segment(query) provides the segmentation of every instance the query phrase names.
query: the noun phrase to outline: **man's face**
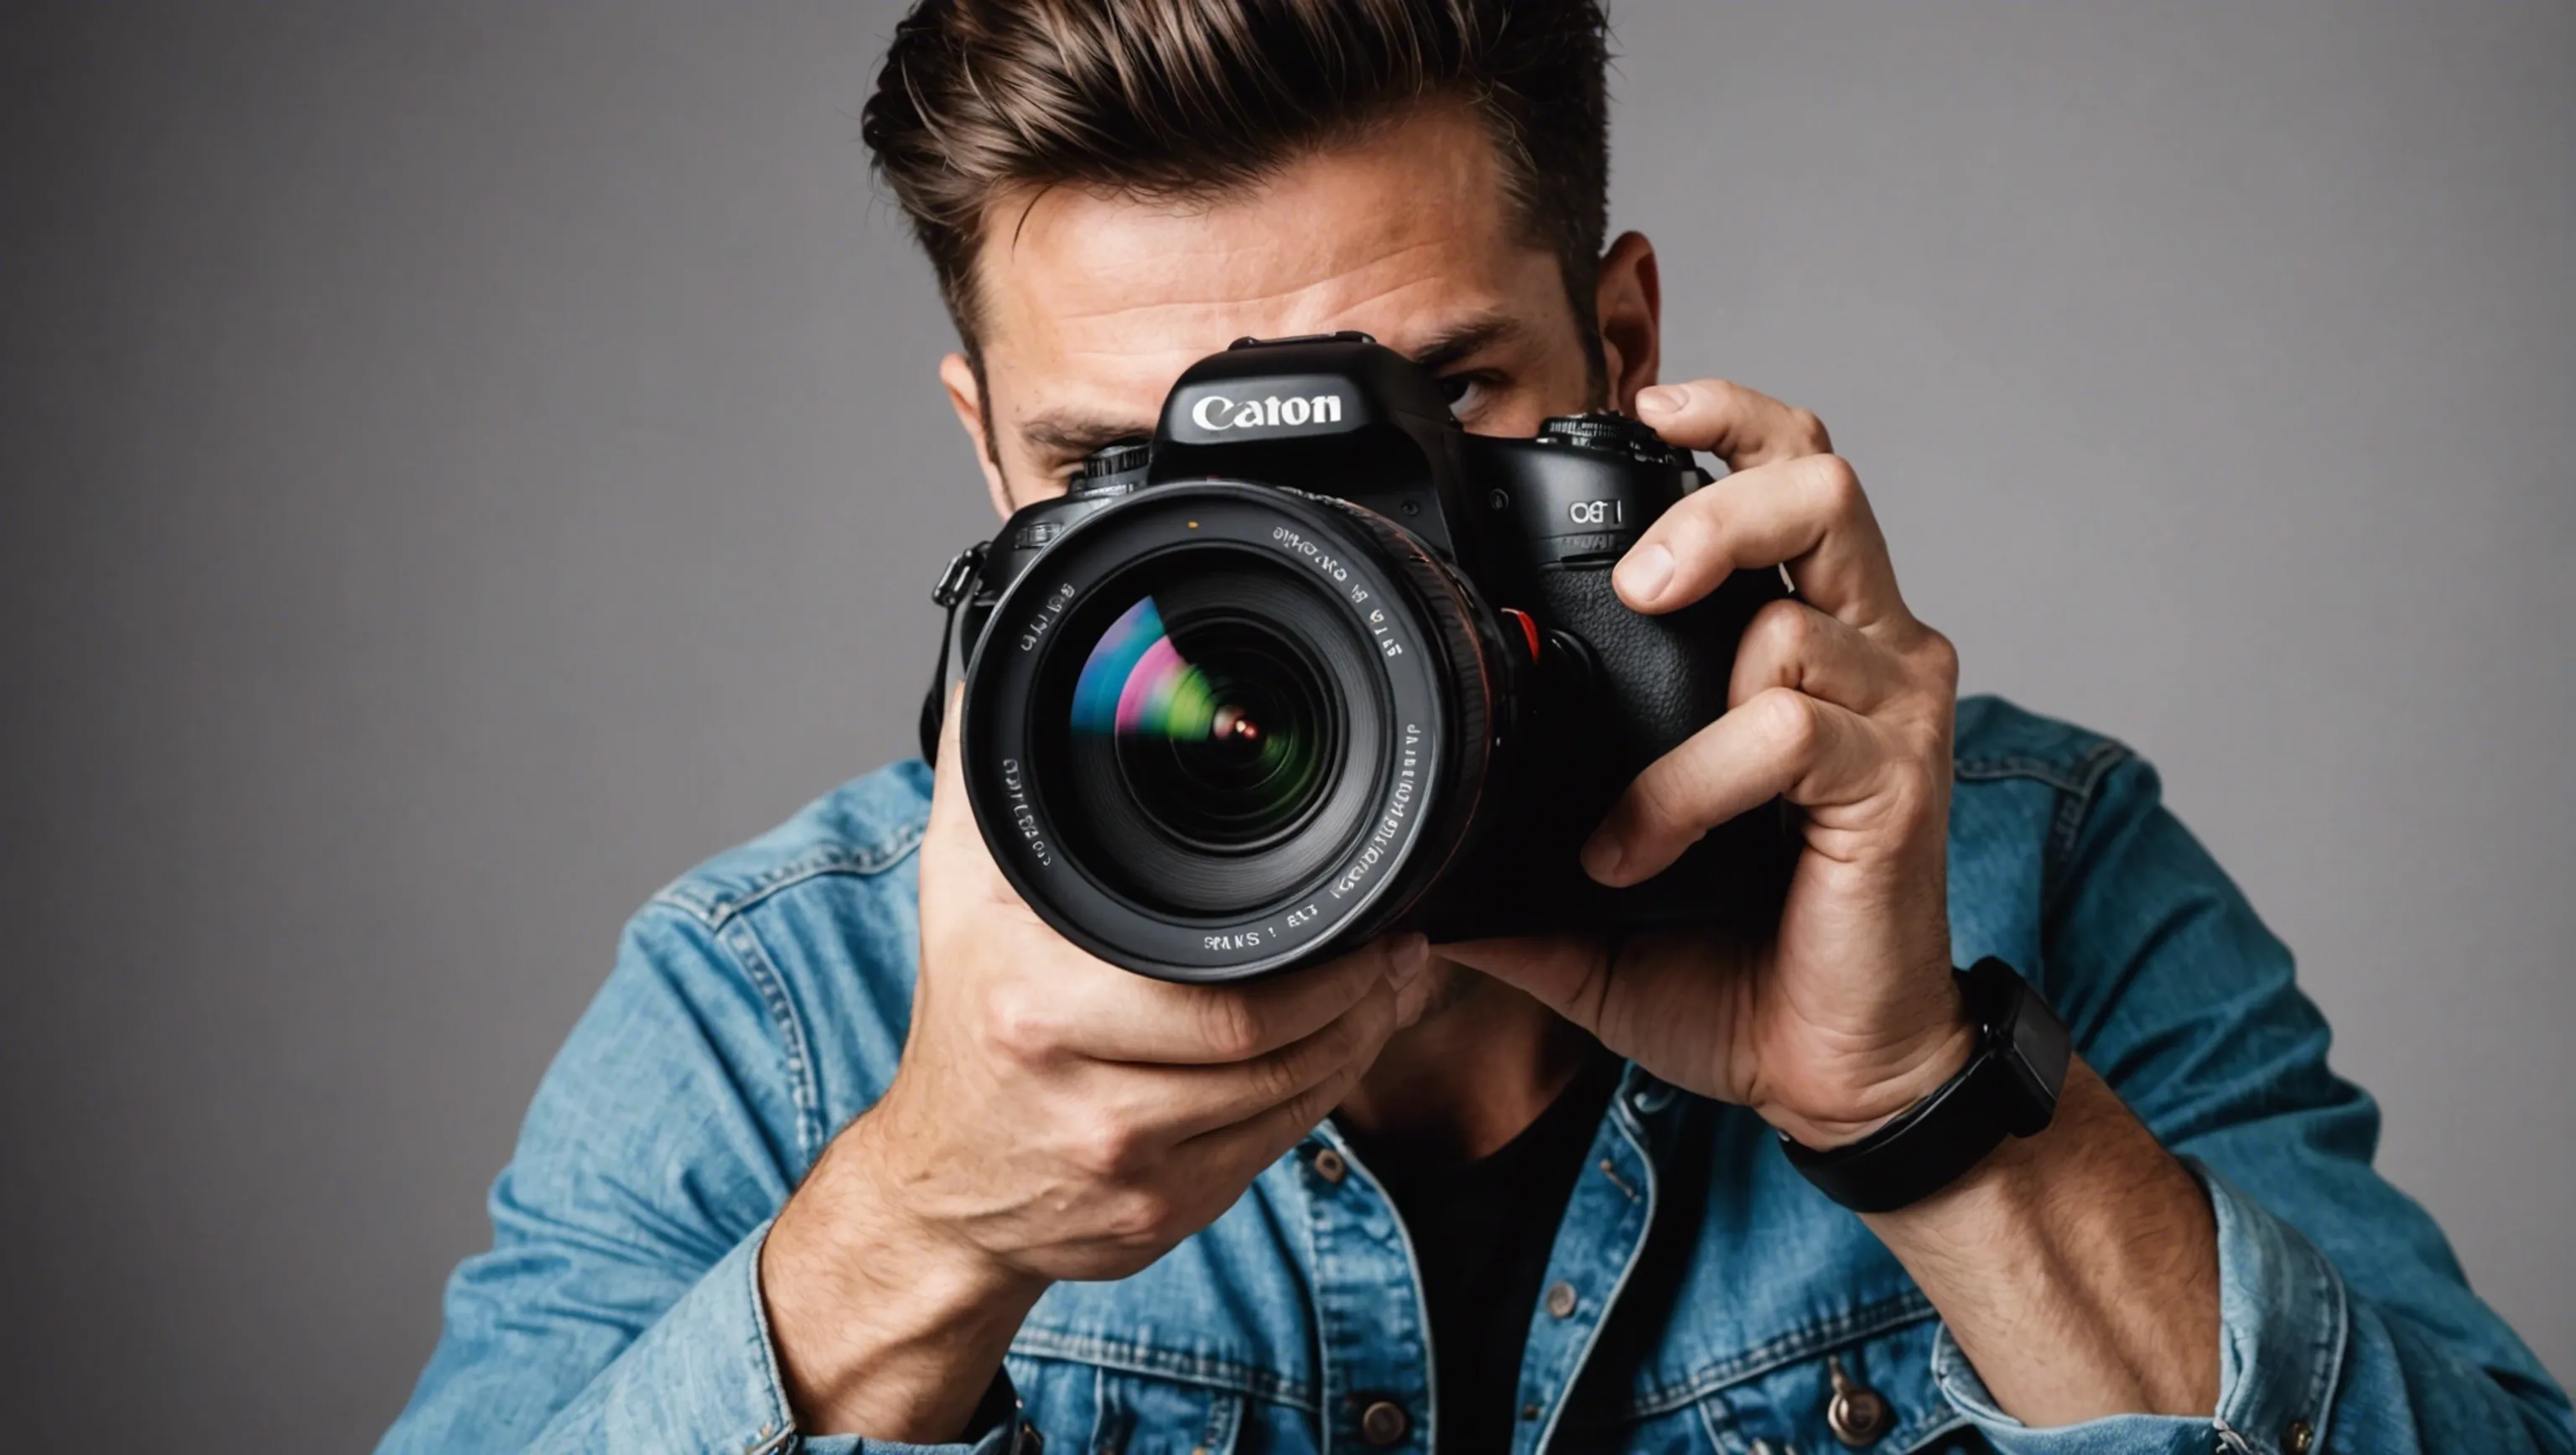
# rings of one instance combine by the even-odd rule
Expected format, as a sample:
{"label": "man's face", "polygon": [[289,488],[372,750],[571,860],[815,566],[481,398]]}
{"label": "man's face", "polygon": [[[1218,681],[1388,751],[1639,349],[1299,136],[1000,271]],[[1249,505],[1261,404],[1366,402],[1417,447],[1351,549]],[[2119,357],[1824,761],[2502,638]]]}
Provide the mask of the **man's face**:
{"label": "man's face", "polygon": [[1488,133],[1465,111],[1444,107],[1422,110],[1352,146],[1297,162],[1259,189],[1213,201],[1148,202],[1063,187],[1003,199],[990,210],[978,265],[984,374],[982,390],[962,355],[943,361],[942,378],[980,456],[996,508],[1004,512],[1059,491],[1083,455],[1120,437],[1150,435],[1165,394],[1185,367],[1237,339],[1359,330],[1426,365],[1445,383],[1461,422],[1480,433],[1530,435],[1544,417],[1595,405],[1601,387],[1621,406],[1654,376],[1655,290],[1652,256],[1641,237],[1622,238],[1604,262],[1600,295],[1607,380],[1596,382],[1555,255],[1521,241]]}
{"label": "man's face", "polygon": [[[1419,111],[1358,144],[1297,162],[1260,189],[1214,201],[1153,203],[1062,187],[1002,200],[989,212],[978,267],[984,360],[982,389],[962,354],[947,356],[940,372],[1001,514],[1060,491],[1085,454],[1120,438],[1151,435],[1164,397],[1185,367],[1239,339],[1360,330],[1426,366],[1445,384],[1460,422],[1481,434],[1531,435],[1543,418],[1609,402],[1628,409],[1636,390],[1656,381],[1658,287],[1651,247],[1634,233],[1618,239],[1602,262],[1595,302],[1604,369],[1597,380],[1555,254],[1526,244],[1514,225],[1494,145],[1479,123],[1461,110]],[[1438,962],[1425,1020],[1463,999],[1484,977]]]}

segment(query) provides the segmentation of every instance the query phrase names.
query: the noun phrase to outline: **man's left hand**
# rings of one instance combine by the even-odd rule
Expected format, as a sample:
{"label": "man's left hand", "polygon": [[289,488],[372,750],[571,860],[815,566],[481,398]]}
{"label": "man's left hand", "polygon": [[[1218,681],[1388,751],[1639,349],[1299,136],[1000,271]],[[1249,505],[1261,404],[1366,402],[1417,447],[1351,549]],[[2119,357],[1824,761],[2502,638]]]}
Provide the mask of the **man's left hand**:
{"label": "man's left hand", "polygon": [[1666,613],[1704,597],[1734,571],[1786,567],[1798,593],[1759,612],[1738,647],[1725,714],[1641,773],[1582,850],[1585,869],[1603,884],[1629,886],[1660,872],[1710,828],[1780,795],[1804,810],[1804,836],[1776,939],[1760,947],[1726,947],[1692,934],[1490,940],[1441,947],[1440,954],[1523,988],[1665,1080],[1699,1094],[1748,1105],[1797,1141],[1820,1148],[1854,1140],[1936,1088],[1966,1063],[1974,1042],[1952,981],[1945,864],[1957,663],[1951,644],[1907,610],[1867,496],[1814,415],[1728,382],[1706,380],[1641,390],[1636,414],[1671,443],[1718,454],[1733,473],[1687,497],[1652,525],[1614,570],[1619,596],[1638,612]]}

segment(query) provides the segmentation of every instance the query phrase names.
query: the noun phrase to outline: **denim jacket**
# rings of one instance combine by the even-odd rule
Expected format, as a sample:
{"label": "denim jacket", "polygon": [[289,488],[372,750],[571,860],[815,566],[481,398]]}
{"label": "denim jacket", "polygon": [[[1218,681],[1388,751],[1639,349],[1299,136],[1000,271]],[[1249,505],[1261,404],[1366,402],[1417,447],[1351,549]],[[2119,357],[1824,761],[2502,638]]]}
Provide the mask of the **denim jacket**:
{"label": "denim jacket", "polygon": [[[2221,1395],[2214,1418],[2122,1416],[2066,1428],[2027,1429],[1996,1406],[1926,1298],[1863,1224],[1804,1183],[1758,1118],[1626,1069],[1560,1224],[1520,1369],[1515,1450],[1821,1455],[1861,1437],[1875,1451],[2132,1452],[2576,1452],[2568,1402],[2527,1348],[2471,1291],[2435,1223],[2371,1169],[2378,1114],[2369,1096],[2327,1070],[2328,1027],[2293,982],[2290,955],[2160,800],[2155,773],[2118,743],[1982,698],[1959,706],[1948,891],[1957,963],[1999,954],[2051,997],[2085,1057],[2201,1179],[2215,1208],[2222,1286]],[[905,1448],[795,1431],[756,1292],[756,1257],[770,1219],[836,1131],[888,1085],[905,1035],[917,950],[915,850],[927,816],[929,772],[909,761],[857,780],[660,893],[629,925],[614,969],[538,1089],[513,1158],[489,1195],[495,1241],[452,1276],[441,1342],[382,1451],[825,1452]],[[1119,1453],[1434,1450],[1441,1407],[1413,1248],[1381,1186],[1328,1121],[1266,1171],[1221,1219],[1130,1279],[1054,1286],[1019,1330],[1005,1366],[1024,1410],[948,1449]],[[1829,1418],[1836,1390],[1884,1402],[1876,1424]]]}

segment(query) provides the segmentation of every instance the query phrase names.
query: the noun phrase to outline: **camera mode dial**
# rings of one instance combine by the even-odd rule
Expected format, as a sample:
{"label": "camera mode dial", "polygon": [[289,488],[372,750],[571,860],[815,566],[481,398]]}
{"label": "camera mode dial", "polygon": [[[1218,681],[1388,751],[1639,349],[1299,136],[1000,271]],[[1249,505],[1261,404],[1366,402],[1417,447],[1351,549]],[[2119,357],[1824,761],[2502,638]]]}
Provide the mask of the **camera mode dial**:
{"label": "camera mode dial", "polygon": [[1076,496],[1090,496],[1124,494],[1142,484],[1152,455],[1150,443],[1142,439],[1130,439],[1112,443],[1086,456],[1076,470],[1069,485],[1069,493]]}
{"label": "camera mode dial", "polygon": [[1607,411],[1595,411],[1576,415],[1550,417],[1542,422],[1535,443],[1548,446],[1568,447],[1630,459],[1642,463],[1671,466],[1687,463],[1680,453],[1660,438],[1651,428],[1624,415]]}

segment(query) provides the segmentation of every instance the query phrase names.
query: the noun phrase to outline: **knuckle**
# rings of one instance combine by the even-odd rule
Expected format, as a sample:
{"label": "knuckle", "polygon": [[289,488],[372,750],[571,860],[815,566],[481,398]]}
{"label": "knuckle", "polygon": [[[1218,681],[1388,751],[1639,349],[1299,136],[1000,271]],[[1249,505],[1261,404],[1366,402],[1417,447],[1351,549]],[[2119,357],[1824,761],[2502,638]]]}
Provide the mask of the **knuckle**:
{"label": "knuckle", "polygon": [[1804,465],[1812,485],[1828,513],[1836,520],[1848,519],[1858,513],[1864,503],[1858,473],[1846,458],[1835,454],[1822,453],[1806,457]]}
{"label": "knuckle", "polygon": [[1103,1112],[1090,1115],[1076,1123],[1069,1160],[1083,1172],[1105,1179],[1125,1178],[1141,1170],[1149,1159],[1148,1139],[1123,1118]]}
{"label": "knuckle", "polygon": [[1739,413],[1754,393],[1749,388],[1733,380],[1722,378],[1710,378],[1693,382],[1692,389],[1704,404],[1720,412],[1731,414]]}
{"label": "knuckle", "polygon": [[1241,1061],[1256,1055],[1261,1048],[1264,1028],[1259,1012],[1250,1000],[1239,994],[1217,993],[1209,996],[1203,1003],[1200,1021],[1200,1034],[1210,1053],[1230,1061]]}
{"label": "knuckle", "polygon": [[1955,644],[1943,633],[1926,626],[1920,655],[1926,671],[1934,684],[1947,696],[1954,696],[1959,678],[1960,666],[1959,655]]}
{"label": "knuckle", "polygon": [[1761,694],[1756,726],[1770,755],[1789,762],[1803,762],[1815,756],[1825,729],[1817,701],[1802,693],[1779,687]]}
{"label": "knuckle", "polygon": [[1135,1188],[1125,1192],[1115,1199],[1107,1210],[1107,1225],[1104,1230],[1113,1241],[1133,1247],[1158,1247],[1178,1240],[1183,1214],[1179,1200],[1166,1190],[1159,1188]]}
{"label": "knuckle", "polygon": [[1830,434],[1821,418],[1809,409],[1793,408],[1790,415],[1790,432],[1792,439],[1810,453],[1826,453],[1832,450]]}
{"label": "knuckle", "polygon": [[1312,1070],[1333,1054],[1333,1043],[1338,1037],[1341,1025],[1337,1023],[1329,1031],[1253,1063],[1251,1091],[1256,1102],[1263,1106],[1274,1106],[1290,1100],[1308,1084]]}
{"label": "knuckle", "polygon": [[1768,603],[1756,614],[1747,632],[1754,655],[1778,659],[1795,660],[1805,656],[1814,646],[1817,623],[1812,609],[1794,600],[1782,599]]}
{"label": "knuckle", "polygon": [[984,1002],[984,1030],[986,1040],[1004,1055],[1021,1062],[1035,1062],[1049,1058],[1058,1050],[1062,1031],[1057,1015],[1045,997],[1022,987],[1005,987],[990,992]]}

